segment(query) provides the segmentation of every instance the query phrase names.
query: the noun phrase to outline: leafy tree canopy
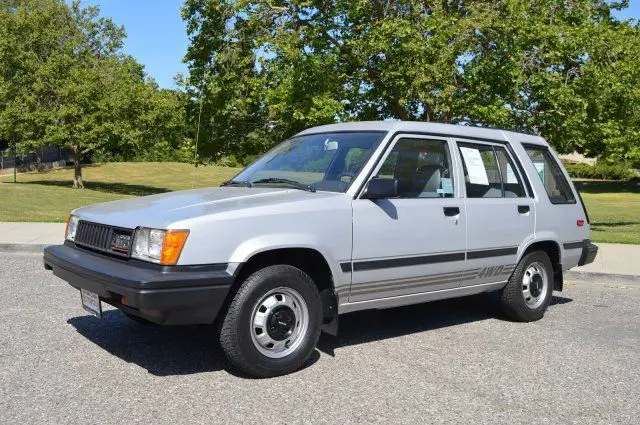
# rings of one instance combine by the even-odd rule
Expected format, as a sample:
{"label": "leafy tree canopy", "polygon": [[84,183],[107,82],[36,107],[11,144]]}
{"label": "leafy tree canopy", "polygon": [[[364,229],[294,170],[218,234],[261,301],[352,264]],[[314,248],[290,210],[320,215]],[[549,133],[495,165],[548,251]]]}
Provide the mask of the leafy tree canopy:
{"label": "leafy tree canopy", "polygon": [[184,124],[184,96],[178,93],[158,90],[157,85],[146,77],[142,66],[131,57],[121,53],[125,30],[108,19],[100,18],[98,7],[82,7],[77,0],[70,5],[61,0],[0,0],[0,125],[0,138],[15,139],[23,151],[37,151],[37,147],[48,144],[72,148],[76,168],[74,186],[83,187],[80,162],[86,154],[107,153],[111,156],[126,158],[151,150],[175,148],[183,142]]}
{"label": "leafy tree canopy", "polygon": [[252,154],[304,128],[337,120],[390,119],[437,121],[511,128],[543,135],[561,152],[577,151],[615,161],[630,160],[640,164],[640,87],[637,83],[640,71],[640,33],[637,25],[615,19],[610,12],[628,6],[628,1],[576,0],[427,1],[423,0],[284,0],[262,1],[234,0],[187,0],[182,11],[192,41],[186,56],[190,69],[189,89],[192,100],[204,91],[203,105],[193,102],[189,116],[196,116],[202,106],[204,145],[201,152],[211,155],[218,153]]}

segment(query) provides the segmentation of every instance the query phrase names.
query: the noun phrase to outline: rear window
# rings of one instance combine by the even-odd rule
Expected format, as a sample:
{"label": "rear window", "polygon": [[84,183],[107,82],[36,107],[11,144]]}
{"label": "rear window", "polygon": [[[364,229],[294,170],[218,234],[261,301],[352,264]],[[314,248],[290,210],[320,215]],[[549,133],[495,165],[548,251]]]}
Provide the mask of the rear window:
{"label": "rear window", "polygon": [[531,145],[524,145],[525,149],[535,168],[539,177],[542,182],[550,200],[554,204],[574,204],[576,201],[570,186],[563,173],[559,165],[546,147],[535,146]]}

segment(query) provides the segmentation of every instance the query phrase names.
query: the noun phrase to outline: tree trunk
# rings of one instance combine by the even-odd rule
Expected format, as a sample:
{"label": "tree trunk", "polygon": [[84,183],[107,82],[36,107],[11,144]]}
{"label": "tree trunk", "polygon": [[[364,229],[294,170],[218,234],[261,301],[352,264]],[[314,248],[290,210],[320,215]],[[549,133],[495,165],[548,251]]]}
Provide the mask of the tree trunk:
{"label": "tree trunk", "polygon": [[78,146],[74,144],[72,148],[74,167],[74,177],[73,188],[78,188],[83,189],[84,187],[82,176],[81,159],[81,155],[80,150]]}
{"label": "tree trunk", "polygon": [[422,121],[430,122],[434,120],[433,112],[429,105],[425,104],[423,105],[424,109],[422,115]]}
{"label": "tree trunk", "polygon": [[394,98],[389,101],[389,103],[390,107],[399,118],[404,121],[408,121],[412,120],[411,117],[408,112],[402,105],[399,99],[398,98]]}

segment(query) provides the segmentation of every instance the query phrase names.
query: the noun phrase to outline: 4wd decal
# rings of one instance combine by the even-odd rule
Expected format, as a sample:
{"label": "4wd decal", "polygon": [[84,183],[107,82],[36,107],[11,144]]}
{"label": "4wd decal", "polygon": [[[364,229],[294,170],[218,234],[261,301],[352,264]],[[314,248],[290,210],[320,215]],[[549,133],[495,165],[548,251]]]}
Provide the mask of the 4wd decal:
{"label": "4wd decal", "polygon": [[498,276],[510,274],[514,270],[514,265],[513,264],[509,265],[491,266],[481,269],[477,276],[478,278],[482,278]]}

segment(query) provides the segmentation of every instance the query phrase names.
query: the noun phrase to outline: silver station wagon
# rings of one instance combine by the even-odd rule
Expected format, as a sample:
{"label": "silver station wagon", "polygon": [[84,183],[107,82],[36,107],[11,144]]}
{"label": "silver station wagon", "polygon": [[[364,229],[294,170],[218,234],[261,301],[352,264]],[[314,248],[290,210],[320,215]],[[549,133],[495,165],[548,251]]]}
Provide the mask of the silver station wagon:
{"label": "silver station wagon", "polygon": [[44,266],[79,290],[84,308],[101,317],[102,301],[116,307],[134,321],[167,325],[214,324],[222,349],[233,367],[251,376],[266,377],[289,373],[301,367],[313,351],[322,330],[336,334],[339,314],[368,309],[380,309],[494,291],[506,318],[526,322],[541,319],[549,305],[553,290],[562,291],[564,270],[594,261],[598,248],[589,241],[589,219],[581,199],[553,151],[541,137],[502,130],[417,122],[354,122],[307,129],[279,145],[220,187],[182,191],[107,203],[76,210],[70,215],[64,244],[45,249]]}

